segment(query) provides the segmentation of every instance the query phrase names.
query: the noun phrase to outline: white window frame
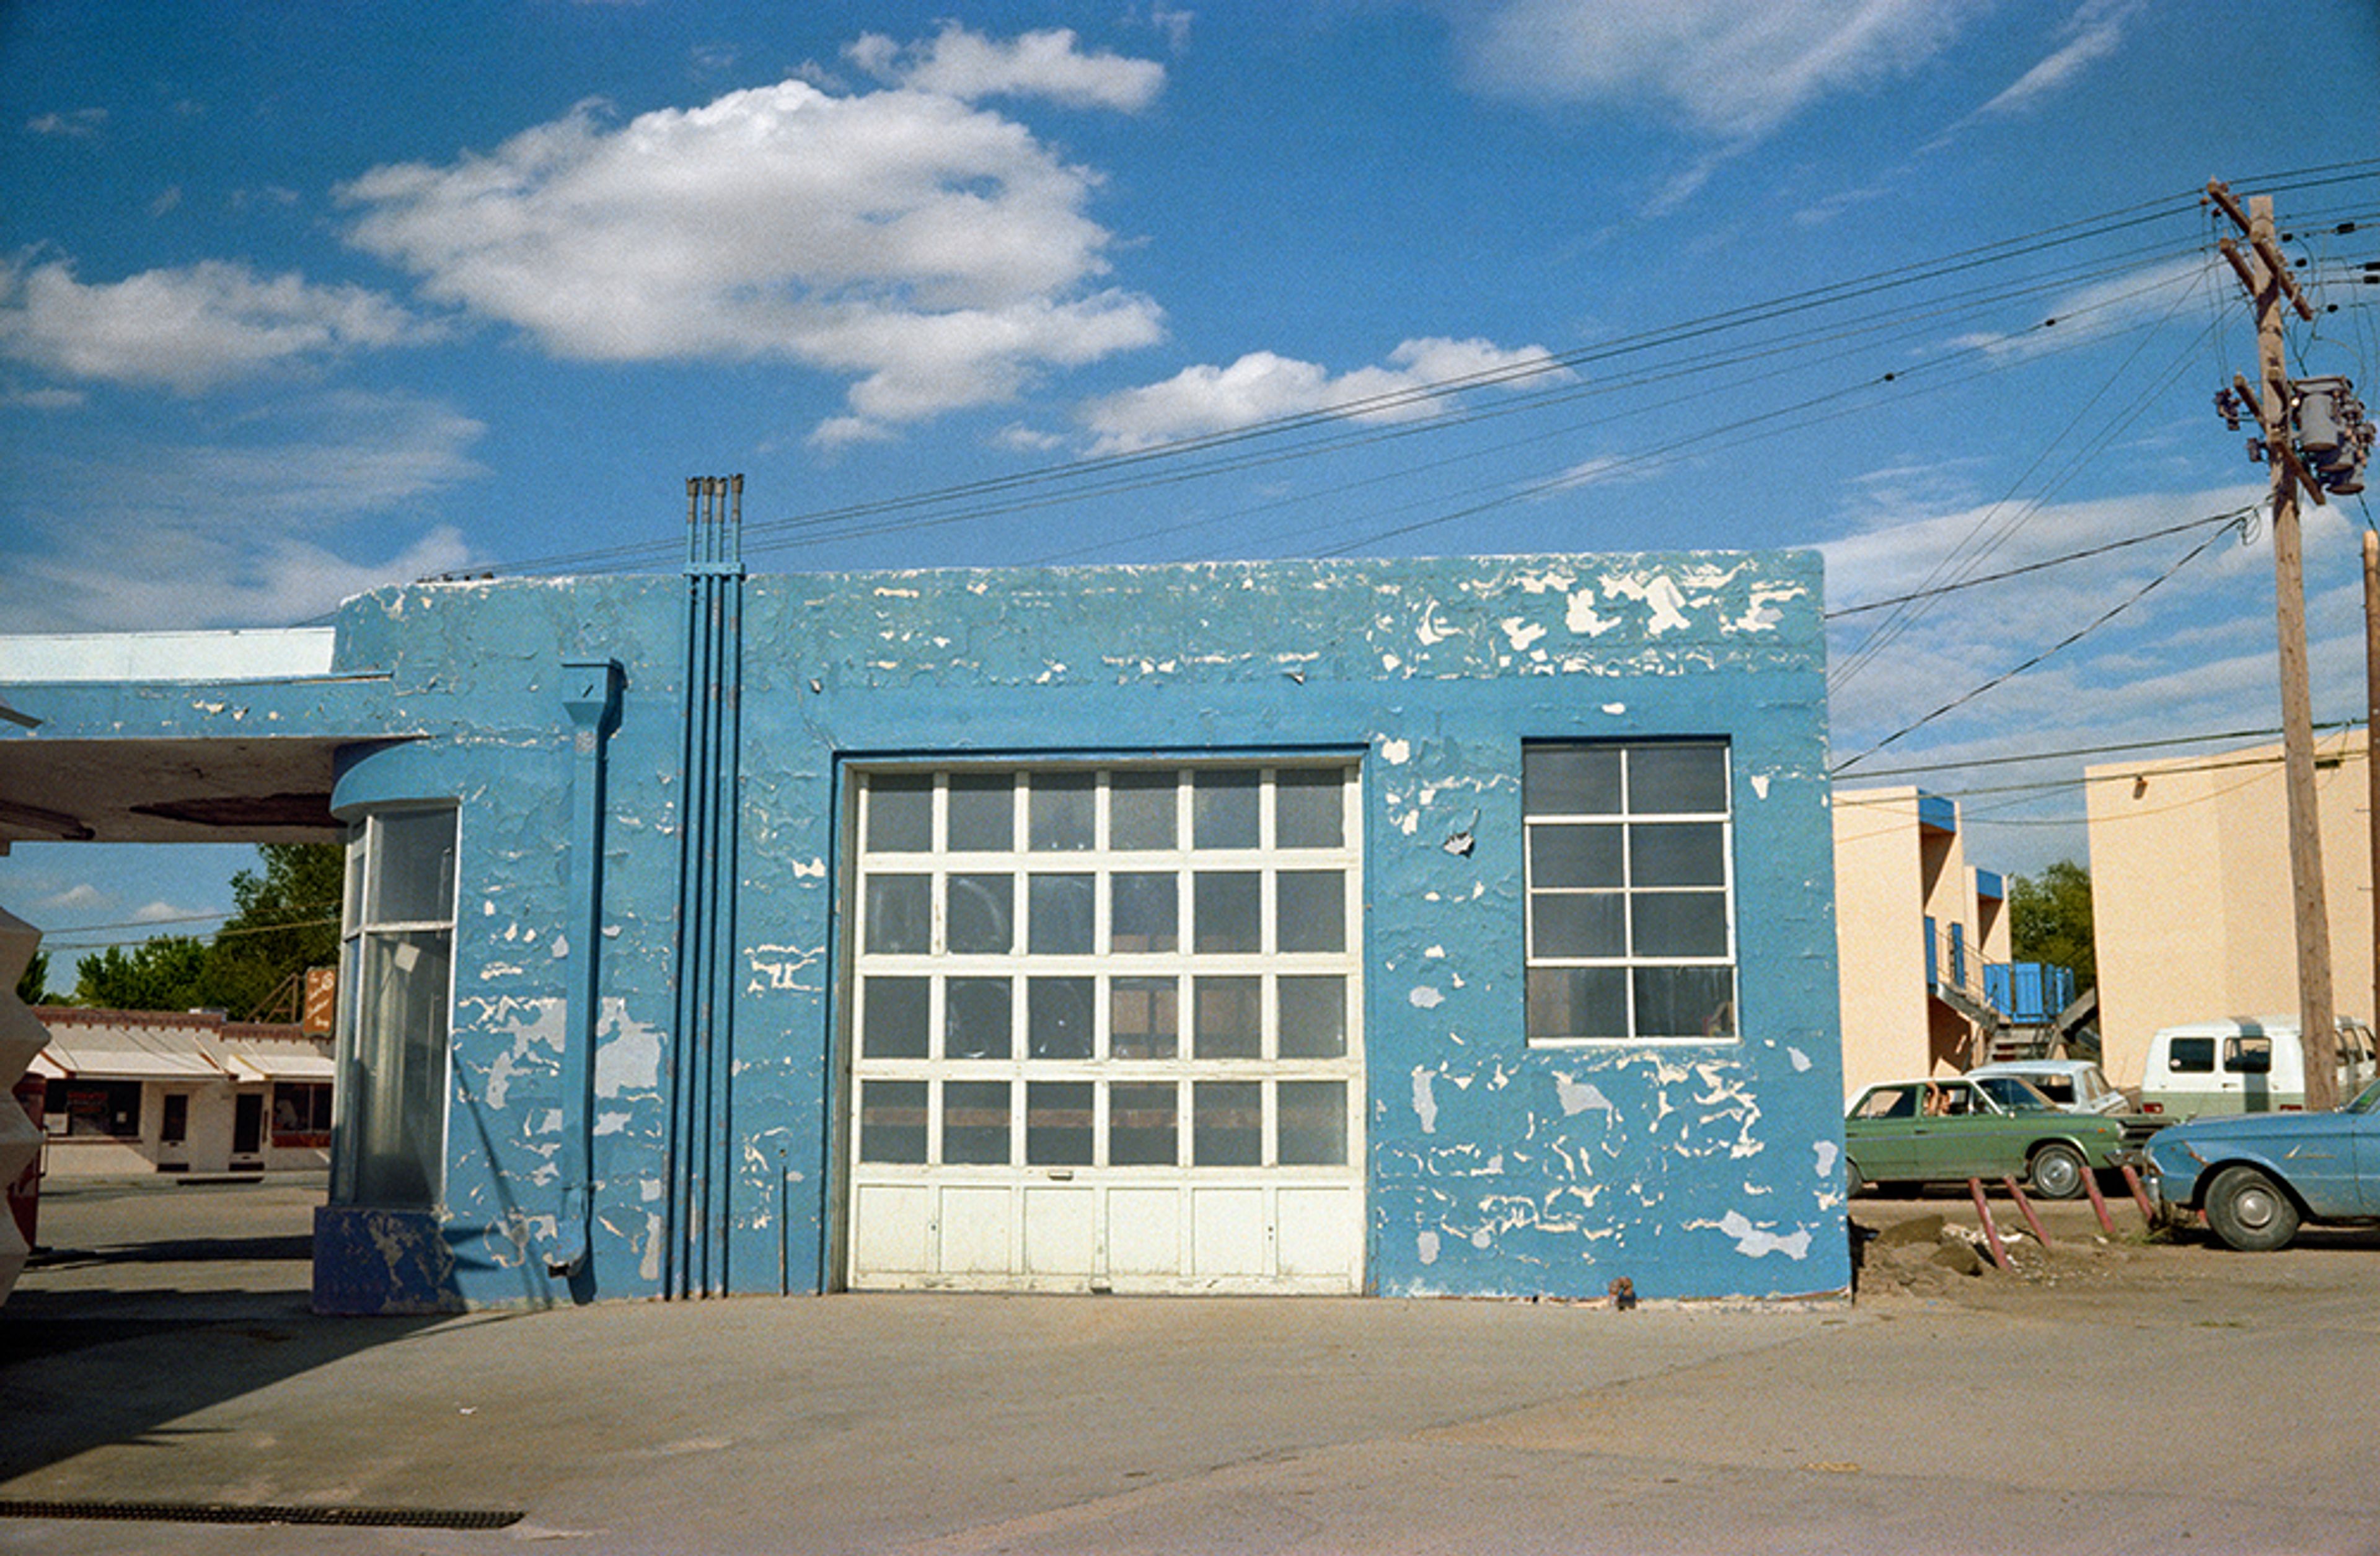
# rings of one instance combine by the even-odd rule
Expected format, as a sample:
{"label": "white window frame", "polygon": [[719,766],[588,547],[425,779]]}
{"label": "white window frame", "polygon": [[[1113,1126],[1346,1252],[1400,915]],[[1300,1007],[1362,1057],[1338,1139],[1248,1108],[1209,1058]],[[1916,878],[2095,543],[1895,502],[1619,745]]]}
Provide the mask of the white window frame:
{"label": "white window frame", "polygon": [[[1307,1170],[1308,1163],[1281,1163],[1281,1086],[1307,1080],[1342,1084],[1340,1161],[1311,1165],[1318,1173],[1362,1174],[1364,1162],[1362,898],[1359,765],[1353,757],[1220,761],[1076,764],[1035,761],[854,763],[852,892],[844,1029],[853,1100],[844,1160],[854,1173],[1012,1176],[1051,1170],[1028,1156],[1026,1087],[1032,1082],[1093,1083],[1092,1158],[1076,1171],[1115,1180]],[[1010,1139],[1005,1163],[944,1162],[944,1086],[971,1080],[1010,1084]],[[1262,1105],[1257,1160],[1239,1164],[1201,1163],[1195,1153],[1196,1084],[1234,1080],[1259,1084]],[[1201,1059],[1195,1051],[1196,978],[1258,978],[1262,993],[1259,1051],[1252,1057]],[[1300,975],[1341,978],[1345,1000],[1343,1050],[1329,1059],[1280,1056],[1280,979]],[[1006,1058],[951,1058],[942,1054],[948,981],[970,976],[1010,979],[1010,1043]],[[1252,871],[1259,877],[1259,950],[1224,953],[1194,949],[1196,873]],[[1172,1163],[1113,1163],[1110,1159],[1111,1100],[1114,1085],[1174,1085],[1176,1155]],[[952,875],[1002,874],[1012,880],[1011,949],[1003,954],[948,952],[945,883]],[[1027,980],[1037,977],[1093,979],[1091,1053],[1083,1058],[1031,1058]],[[1029,951],[1030,874],[1087,873],[1094,877],[1092,942],[1087,953],[1062,954]],[[1113,979],[1174,979],[1177,1036],[1171,1058],[1116,1058],[1112,1049]],[[1281,877],[1304,870],[1339,871],[1342,887],[1341,946],[1333,952],[1281,952],[1278,898]],[[868,979],[919,976],[929,980],[926,1055],[901,1059],[864,1053]],[[1111,878],[1133,872],[1172,872],[1176,880],[1175,950],[1115,951]],[[953,776],[1012,775],[1012,846],[1006,850],[957,853],[948,849],[950,784]],[[886,875],[929,877],[931,941],[923,952],[871,952],[868,943],[868,881]],[[1339,774],[1340,837],[1335,847],[1280,847],[1275,798],[1281,772],[1318,771]],[[924,1161],[873,1161],[866,1156],[867,1087],[872,1081],[926,1083]],[[1257,774],[1258,833],[1254,847],[1195,847],[1196,779],[1220,771]],[[1075,851],[1030,848],[1031,781],[1050,775],[1092,779],[1096,799],[1093,845]],[[1170,849],[1115,848],[1110,796],[1118,775],[1172,774],[1175,837]],[[931,842],[925,851],[876,852],[868,840],[876,780],[932,775]]]}
{"label": "white window frame", "polygon": [[[1524,787],[1524,1029],[1532,1047],[1685,1045],[1740,1042],[1742,1031],[1734,840],[1732,748],[1724,736],[1671,739],[1557,740],[1526,743],[1523,760],[1532,754],[1571,750],[1620,752],[1623,775],[1620,808],[1610,812],[1562,812],[1535,808]],[[1641,1031],[1637,973],[1645,969],[1700,966],[1726,969],[1728,988],[1718,1027],[1697,1034],[1645,1034]],[[1622,1033],[1540,1033],[1536,974],[1573,968],[1608,968],[1621,972],[1628,1029]],[[1715,891],[1724,893],[1725,949],[1718,954],[1638,954],[1633,950],[1635,905],[1650,896]],[[1639,885],[1633,881],[1634,831],[1639,825],[1716,824],[1720,828],[1721,881],[1716,886],[1670,887]],[[1538,884],[1536,834],[1541,826],[1611,825],[1622,832],[1622,878],[1616,887],[1583,888]],[[1541,902],[1565,894],[1617,894],[1621,906],[1621,953],[1615,955],[1539,955],[1537,949],[1537,918]],[[1630,775],[1633,752],[1683,748],[1717,748],[1721,760],[1721,809],[1663,809],[1656,794],[1638,795]]]}
{"label": "white window frame", "polygon": [[[462,835],[457,806],[430,804],[385,808],[368,814],[350,831],[346,852],[337,1029],[338,1083],[333,1094],[333,1202],[406,1210],[436,1210],[443,1202],[451,1089],[454,946]],[[433,1018],[435,1052],[429,1074],[412,1076],[415,1085],[375,1086],[372,1076],[387,1072],[386,1043],[406,1044],[405,1034],[382,1031],[382,1006],[376,1003],[363,972],[389,944],[391,964],[405,976],[407,953],[418,958],[424,942],[433,945],[444,962],[444,978],[401,992]],[[436,815],[448,819],[440,917],[382,919],[375,915],[380,874],[388,863],[390,823]],[[424,1182],[419,1193],[381,1193],[386,1172],[364,1161],[376,1138],[384,1145],[401,1136],[410,1143],[404,1154],[419,1166]],[[377,1107],[406,1108],[408,1095],[425,1116],[375,1119]],[[399,1054],[408,1065],[423,1057],[418,1052]]]}

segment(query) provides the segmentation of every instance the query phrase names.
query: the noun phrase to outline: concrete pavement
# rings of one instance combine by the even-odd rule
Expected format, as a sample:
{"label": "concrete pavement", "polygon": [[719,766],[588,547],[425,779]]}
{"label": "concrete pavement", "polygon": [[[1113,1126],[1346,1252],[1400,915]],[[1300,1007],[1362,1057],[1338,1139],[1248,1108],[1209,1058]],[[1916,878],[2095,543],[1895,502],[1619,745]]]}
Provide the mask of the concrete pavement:
{"label": "concrete pavement", "polygon": [[[2380,1551],[2371,1473],[2380,1466],[2380,1320],[2371,1301],[2380,1252],[2368,1239],[2198,1281],[2152,1270],[2167,1299],[2149,1305],[2070,1272],[2067,1297],[2006,1279],[1993,1304],[1917,1295],[1777,1311],[1462,1302],[868,1296],[631,1305],[425,1320],[317,1319],[304,1311],[304,1267],[287,1240],[319,1189],[141,1189],[76,1192],[44,1207],[43,1244],[82,1251],[30,1270],[0,1319],[0,1499],[518,1512],[499,1530],[223,1526],[0,1517],[0,1551],[509,1551],[525,1540],[602,1552],[1649,1551]],[[200,1258],[115,1257],[108,1238],[164,1210]]]}

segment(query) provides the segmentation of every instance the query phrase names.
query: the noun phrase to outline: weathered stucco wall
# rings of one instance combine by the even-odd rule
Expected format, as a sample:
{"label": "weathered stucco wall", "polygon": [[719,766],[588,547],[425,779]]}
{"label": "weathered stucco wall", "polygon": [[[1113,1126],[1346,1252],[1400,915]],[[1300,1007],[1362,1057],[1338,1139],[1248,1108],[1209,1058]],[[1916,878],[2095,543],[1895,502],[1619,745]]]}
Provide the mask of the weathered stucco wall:
{"label": "weathered stucco wall", "polygon": [[[837,870],[844,760],[870,756],[1135,757],[1335,751],[1359,759],[1365,822],[1369,1285],[1382,1293],[1599,1295],[1621,1274],[1646,1298],[1806,1294],[1848,1286],[1818,560],[1786,553],[1222,565],[1136,568],[756,577],[745,584],[731,1082],[710,1100],[730,1178],[707,1238],[721,1290],[813,1292],[832,1283],[838,1187]],[[339,620],[338,670],[375,674],[388,727],[419,738],[346,753],[334,798],[342,813],[423,799],[461,804],[445,1220],[352,1221],[324,1237],[325,1259],[383,1262],[472,1304],[656,1295],[671,1288],[667,1222],[688,632],[686,579],[649,577],[412,586],[352,601]],[[1524,740],[1724,736],[1731,746],[1741,1038],[1687,1044],[1530,1047],[1524,1039],[1521,755]],[[564,663],[606,658],[625,667],[625,695],[606,758],[598,944],[570,944],[574,755]],[[592,1258],[572,1277],[550,1275],[565,1177],[571,967],[595,954]]]}

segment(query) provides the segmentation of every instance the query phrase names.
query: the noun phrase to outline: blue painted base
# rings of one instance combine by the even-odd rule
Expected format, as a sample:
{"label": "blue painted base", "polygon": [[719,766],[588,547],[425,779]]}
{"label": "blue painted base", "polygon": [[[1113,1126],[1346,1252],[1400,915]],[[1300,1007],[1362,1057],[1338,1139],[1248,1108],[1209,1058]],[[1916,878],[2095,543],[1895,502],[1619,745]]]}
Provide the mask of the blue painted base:
{"label": "blue painted base", "polygon": [[458,1312],[467,1307],[457,1286],[455,1262],[436,1213],[325,1204],[315,1210],[313,1244],[312,1308],[327,1316],[395,1316]]}

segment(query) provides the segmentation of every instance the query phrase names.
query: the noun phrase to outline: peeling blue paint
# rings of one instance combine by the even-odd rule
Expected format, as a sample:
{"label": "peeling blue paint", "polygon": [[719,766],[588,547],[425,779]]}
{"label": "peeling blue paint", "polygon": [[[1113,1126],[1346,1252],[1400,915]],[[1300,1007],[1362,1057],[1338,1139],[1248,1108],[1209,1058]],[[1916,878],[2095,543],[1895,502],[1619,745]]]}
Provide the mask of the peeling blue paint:
{"label": "peeling blue paint", "polygon": [[[746,578],[727,966],[734,1047],[700,1098],[723,1175],[713,1220],[688,1230],[717,1246],[726,1291],[818,1291],[832,1285],[841,1196],[837,913],[844,760],[860,757],[1118,757],[1317,750],[1359,756],[1364,823],[1368,1287],[1381,1293],[1597,1295],[1623,1273],[1645,1298],[1797,1295],[1848,1287],[1843,1205],[1819,564],[1807,553],[1292,563]],[[422,1240],[418,1272],[382,1285],[472,1305],[656,1295],[683,1287],[669,1230],[673,1106],[688,1101],[676,937],[688,819],[686,580],[622,577],[408,586],[353,600],[340,614],[334,678],[288,686],[47,687],[43,738],[231,738],[266,721],[292,735],[340,738],[339,813],[447,798],[462,805],[445,1203],[437,1218],[389,1222]],[[1723,735],[1732,750],[1741,1039],[1695,1043],[1532,1047],[1523,1035],[1523,741]],[[579,1280],[552,1280],[536,1255],[557,1210],[572,968],[598,945],[589,1260]],[[595,940],[571,927],[573,723],[563,705],[567,663],[615,659],[625,672],[607,759]],[[371,1243],[346,1215],[323,1257],[332,1281]]]}

